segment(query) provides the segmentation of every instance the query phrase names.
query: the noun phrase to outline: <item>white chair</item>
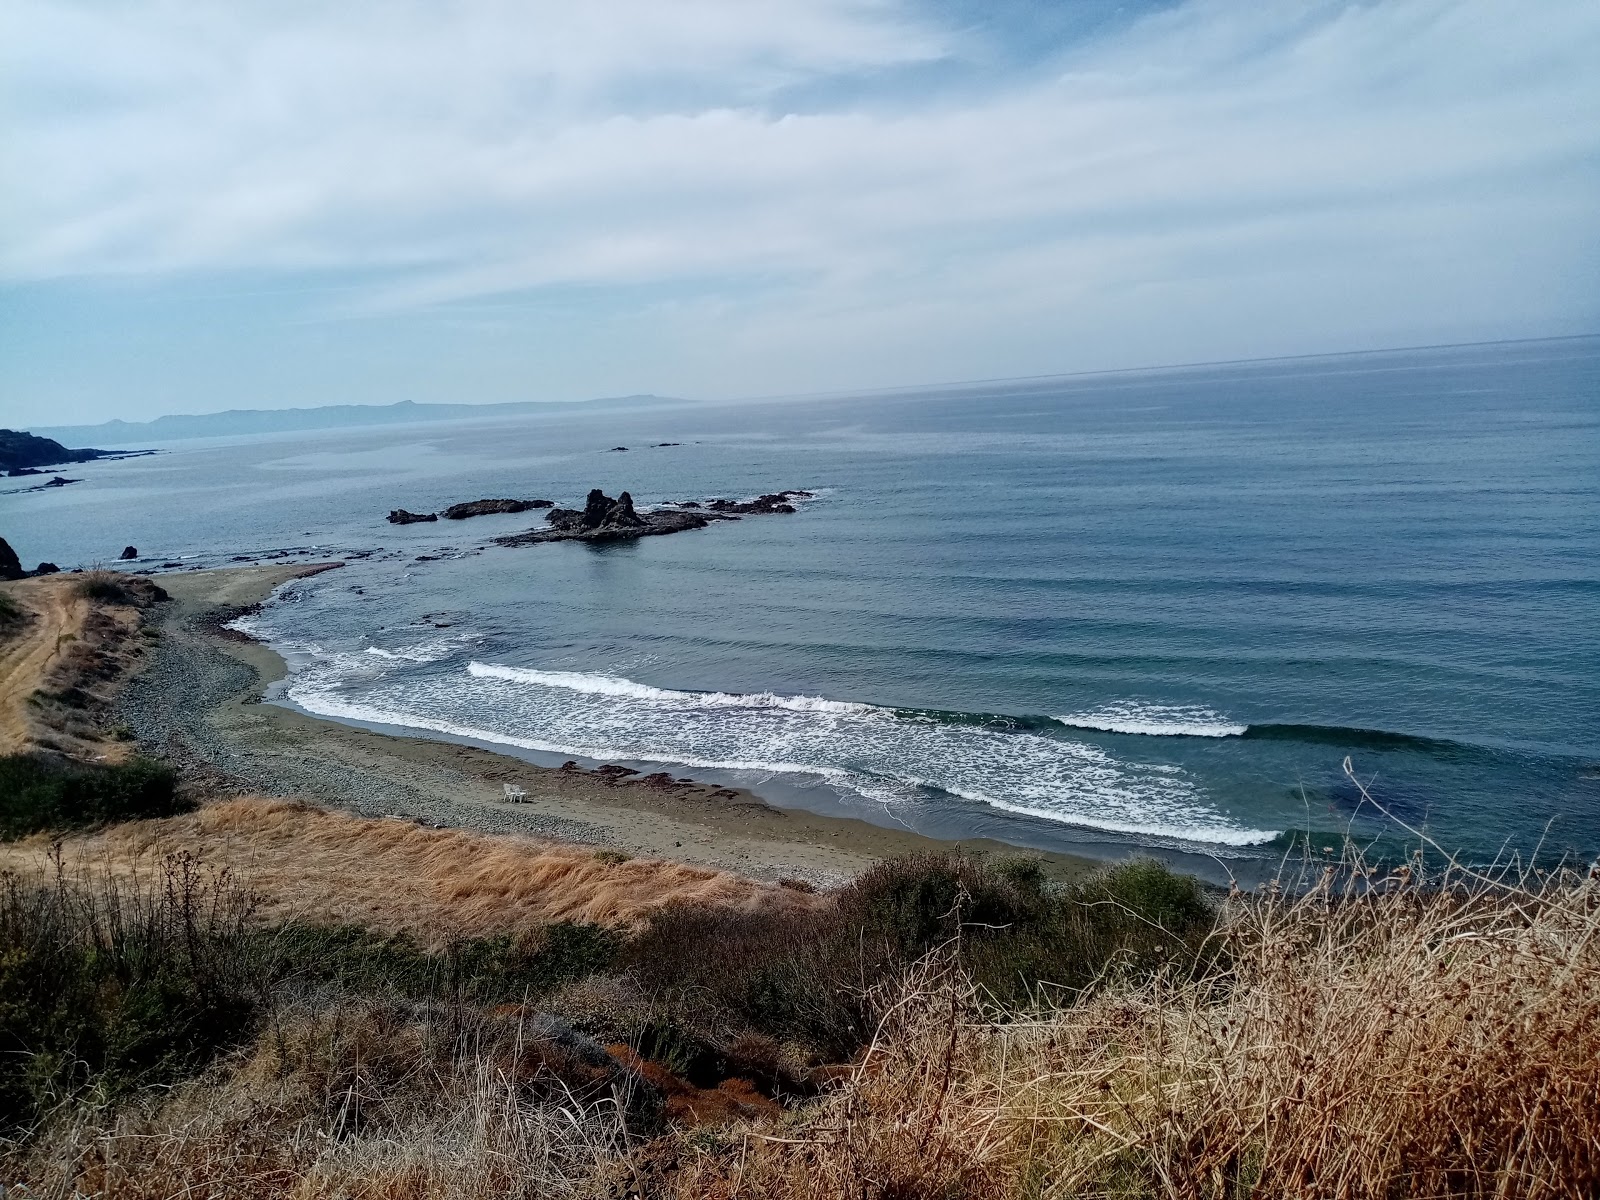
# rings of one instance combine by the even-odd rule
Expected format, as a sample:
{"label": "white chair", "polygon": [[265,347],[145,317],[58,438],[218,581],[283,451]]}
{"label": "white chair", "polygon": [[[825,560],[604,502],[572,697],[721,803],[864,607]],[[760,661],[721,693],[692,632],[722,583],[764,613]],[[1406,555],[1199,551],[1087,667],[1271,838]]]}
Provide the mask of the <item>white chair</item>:
{"label": "white chair", "polygon": [[526,797],[526,791],[520,786],[508,783],[503,785],[504,801],[515,803],[519,803],[524,801]]}

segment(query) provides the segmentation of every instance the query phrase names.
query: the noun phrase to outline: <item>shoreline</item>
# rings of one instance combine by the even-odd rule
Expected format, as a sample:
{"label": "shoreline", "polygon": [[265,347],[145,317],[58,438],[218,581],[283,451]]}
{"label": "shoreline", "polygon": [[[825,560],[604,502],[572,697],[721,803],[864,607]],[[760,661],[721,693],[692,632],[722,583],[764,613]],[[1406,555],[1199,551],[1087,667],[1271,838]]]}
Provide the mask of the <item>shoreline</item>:
{"label": "shoreline", "polygon": [[[266,644],[220,626],[240,612],[267,600],[281,585],[343,564],[230,567],[161,577],[173,601],[158,617],[162,633],[153,661],[126,689],[120,708],[142,745],[218,788],[297,795],[366,816],[406,818],[435,826],[534,836],[723,869],[758,879],[794,878],[825,886],[843,882],[884,858],[955,850],[1038,858],[1052,875],[1075,878],[1106,866],[1105,861],[1057,852],[1035,851],[988,839],[947,841],[850,817],[833,817],[774,805],[746,789],[635,774],[541,766],[485,747],[411,732],[381,732],[262,701],[268,687],[288,675],[286,661]],[[509,803],[502,797],[507,783],[526,790],[525,802]]]}

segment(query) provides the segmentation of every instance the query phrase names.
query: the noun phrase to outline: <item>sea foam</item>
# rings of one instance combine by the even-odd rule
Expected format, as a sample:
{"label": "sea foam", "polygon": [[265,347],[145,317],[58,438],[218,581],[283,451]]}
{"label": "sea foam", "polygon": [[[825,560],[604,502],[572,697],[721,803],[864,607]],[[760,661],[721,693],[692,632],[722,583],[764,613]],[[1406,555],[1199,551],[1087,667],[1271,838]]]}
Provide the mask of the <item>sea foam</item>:
{"label": "sea foam", "polygon": [[1055,720],[1067,727],[1135,735],[1219,738],[1241,736],[1249,729],[1248,725],[1236,722],[1203,706],[1164,705],[1137,701],[1117,701],[1087,712],[1056,716]]}
{"label": "sea foam", "polygon": [[310,712],[344,719],[417,728],[537,751],[597,759],[621,759],[810,779],[891,807],[924,803],[931,792],[1049,821],[1166,841],[1240,847],[1269,841],[1277,832],[1241,826],[1216,809],[1195,782],[1173,765],[1125,761],[1096,744],[1034,732],[956,724],[862,703],[768,693],[700,692],[660,687],[608,673],[548,670],[472,661],[463,669],[380,662],[369,656],[325,654],[296,674],[288,696]]}

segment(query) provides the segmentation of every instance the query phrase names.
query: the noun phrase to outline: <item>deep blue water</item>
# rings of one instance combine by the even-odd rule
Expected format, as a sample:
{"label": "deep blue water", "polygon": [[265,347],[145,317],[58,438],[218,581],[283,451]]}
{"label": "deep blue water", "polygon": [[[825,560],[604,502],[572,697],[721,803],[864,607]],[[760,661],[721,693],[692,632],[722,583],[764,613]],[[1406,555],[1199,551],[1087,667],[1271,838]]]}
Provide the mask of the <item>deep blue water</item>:
{"label": "deep blue water", "polygon": [[[213,565],[233,555],[296,547],[305,558],[383,547],[382,553],[293,587],[256,624],[295,656],[286,701],[326,714],[477,738],[528,752],[720,770],[779,801],[940,832],[1115,854],[1128,844],[1249,859],[1281,854],[1298,829],[1314,844],[1397,833],[1341,773],[1345,756],[1389,814],[1478,859],[1510,846],[1600,852],[1600,338],[1154,371],[728,406],[684,406],[172,444],[162,456],[81,467],[76,488],[0,498],[3,531],[27,561],[94,562],[134,542],[146,560]],[[615,546],[485,547],[490,536],[530,526],[538,513],[393,528],[383,514],[499,494],[579,501],[589,486],[630,490],[639,504],[801,487],[820,494],[798,512]]]}

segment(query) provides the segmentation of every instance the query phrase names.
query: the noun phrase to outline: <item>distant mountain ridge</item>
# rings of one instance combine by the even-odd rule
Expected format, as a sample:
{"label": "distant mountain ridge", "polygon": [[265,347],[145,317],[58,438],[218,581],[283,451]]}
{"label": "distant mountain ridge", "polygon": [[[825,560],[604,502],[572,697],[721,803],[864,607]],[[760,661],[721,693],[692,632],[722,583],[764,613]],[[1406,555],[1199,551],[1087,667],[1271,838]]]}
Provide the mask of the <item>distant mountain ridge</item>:
{"label": "distant mountain ridge", "polygon": [[503,416],[578,408],[585,409],[683,403],[681,399],[644,394],[567,402],[516,402],[489,404],[451,404],[402,401],[387,405],[336,405],[307,408],[230,410],[218,413],[163,416],[147,422],[129,422],[118,419],[96,425],[44,427],[33,430],[35,434],[68,443],[87,442],[110,445],[147,444],[191,438],[399,424]]}

